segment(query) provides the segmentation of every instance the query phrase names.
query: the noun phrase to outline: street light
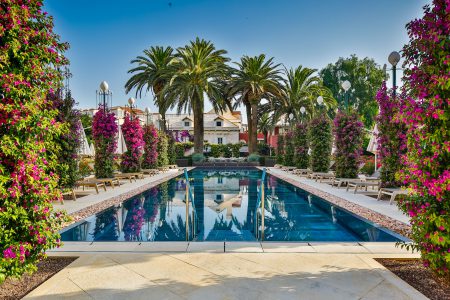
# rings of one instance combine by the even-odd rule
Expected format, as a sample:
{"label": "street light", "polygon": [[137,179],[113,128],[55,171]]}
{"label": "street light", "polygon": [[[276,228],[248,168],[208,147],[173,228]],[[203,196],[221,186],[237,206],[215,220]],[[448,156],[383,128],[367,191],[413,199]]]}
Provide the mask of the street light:
{"label": "street light", "polygon": [[391,65],[392,65],[393,77],[393,95],[395,99],[396,93],[396,66],[400,60],[400,54],[396,51],[392,51],[388,57],[388,60]]}
{"label": "street light", "polygon": [[128,103],[130,107],[130,120],[132,120],[133,116],[133,106],[136,100],[132,97],[131,96],[128,100]]}
{"label": "street light", "polygon": [[306,111],[305,107],[303,105],[300,109],[300,111],[302,115],[302,123],[303,121],[304,115]]}
{"label": "street light", "polygon": [[106,81],[102,81],[99,87],[101,89],[97,91],[96,90],[97,100],[97,105],[98,107],[100,105],[100,101],[102,101],[101,104],[103,107],[104,112],[109,106],[112,106],[112,91],[109,90],[109,86],[107,82]]}
{"label": "street light", "polygon": [[344,92],[345,106],[347,110],[348,108],[348,90],[350,89],[351,85],[351,83],[347,80],[345,80],[341,85],[342,89],[343,88]]}
{"label": "street light", "polygon": [[292,123],[294,116],[293,112],[292,114],[291,112],[289,115],[289,125],[292,130]]}
{"label": "street light", "polygon": [[321,106],[324,102],[324,100],[322,96],[318,96],[317,101],[317,103]]}
{"label": "street light", "polygon": [[151,111],[149,107],[146,107],[145,110],[146,118],[146,122],[147,126],[149,122],[149,115],[151,115]]}

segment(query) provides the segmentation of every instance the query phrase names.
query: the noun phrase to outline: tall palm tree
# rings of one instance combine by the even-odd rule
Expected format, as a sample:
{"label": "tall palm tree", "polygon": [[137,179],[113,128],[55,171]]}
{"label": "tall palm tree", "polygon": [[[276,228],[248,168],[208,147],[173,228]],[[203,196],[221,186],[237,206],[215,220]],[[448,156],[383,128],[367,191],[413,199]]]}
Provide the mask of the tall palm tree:
{"label": "tall palm tree", "polygon": [[214,44],[209,41],[197,38],[195,41],[191,41],[189,45],[177,49],[177,52],[171,66],[172,77],[164,92],[167,96],[173,107],[177,106],[178,114],[182,111],[193,111],[194,115],[194,147],[195,153],[203,153],[204,130],[203,117],[205,96],[209,99],[212,104],[215,111],[222,111],[227,105],[227,99],[225,99],[223,89],[224,83],[229,77],[230,68],[225,64],[230,59],[224,56],[228,53],[224,50],[216,50]]}
{"label": "tall palm tree", "polygon": [[247,115],[250,111],[251,118],[249,124],[249,152],[255,152],[257,148],[258,106],[263,98],[270,100],[273,97],[281,97],[282,89],[280,83],[282,79],[280,76],[279,64],[274,64],[273,57],[267,60],[264,54],[253,57],[243,56],[240,63],[236,63],[239,67],[235,72],[231,85],[231,94],[238,93],[241,95],[240,99],[247,109]]}
{"label": "tall palm tree", "polygon": [[320,77],[314,74],[317,70],[299,66],[295,69],[285,69],[284,91],[282,97],[278,97],[270,103],[270,108],[267,104],[261,109],[266,112],[268,107],[274,112],[274,119],[277,120],[283,116],[288,116],[293,113],[294,121],[298,121],[302,118],[302,114],[300,110],[302,106],[306,109],[308,118],[313,116],[321,109],[317,104],[317,98],[321,95],[323,98],[323,105],[325,105],[327,109],[332,109],[337,106],[337,102],[333,97],[332,93],[328,88],[324,86]]}
{"label": "tall palm tree", "polygon": [[128,73],[136,73],[125,83],[126,94],[133,89],[136,89],[136,97],[141,97],[143,91],[152,91],[155,97],[155,103],[158,107],[159,113],[161,116],[161,121],[160,128],[165,131],[166,122],[165,117],[167,111],[170,105],[162,91],[170,78],[169,67],[170,63],[174,57],[173,53],[174,49],[170,47],[153,46],[143,51],[144,55],[138,56],[130,62],[133,64],[137,64],[137,66],[129,70]]}

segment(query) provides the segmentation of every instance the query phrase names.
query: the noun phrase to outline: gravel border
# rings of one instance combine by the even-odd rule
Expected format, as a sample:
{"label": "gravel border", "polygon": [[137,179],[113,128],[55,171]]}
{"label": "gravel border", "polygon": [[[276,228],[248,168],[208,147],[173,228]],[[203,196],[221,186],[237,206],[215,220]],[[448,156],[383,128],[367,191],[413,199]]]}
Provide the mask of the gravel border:
{"label": "gravel border", "polygon": [[267,169],[267,173],[273,176],[285,181],[310,193],[326,200],[331,203],[347,210],[370,221],[406,237],[409,237],[411,232],[411,226],[400,221],[394,219],[390,217],[374,211],[370,209],[354,203],[339,197],[326,192],[320,190],[298,181],[289,177],[274,173]]}

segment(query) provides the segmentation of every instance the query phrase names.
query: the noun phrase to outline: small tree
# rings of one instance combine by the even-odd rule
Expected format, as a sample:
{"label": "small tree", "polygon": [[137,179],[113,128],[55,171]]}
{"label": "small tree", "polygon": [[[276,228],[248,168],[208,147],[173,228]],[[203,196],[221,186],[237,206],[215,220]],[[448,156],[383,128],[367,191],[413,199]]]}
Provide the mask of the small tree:
{"label": "small tree", "polygon": [[293,138],[295,151],[295,163],[294,163],[297,168],[305,169],[309,167],[309,156],[308,152],[309,148],[308,135],[308,128],[306,124],[301,123],[296,125]]}
{"label": "small tree", "polygon": [[336,147],[336,177],[345,178],[356,178],[358,173],[362,153],[363,131],[363,123],[360,121],[356,112],[346,112],[338,111],[334,120],[334,131]]}
{"label": "small tree", "polygon": [[145,145],[144,146],[144,151],[142,165],[143,168],[149,169],[157,167],[158,153],[157,149],[158,145],[158,132],[153,125],[145,125],[144,128],[144,132],[143,137]]}
{"label": "small tree", "polygon": [[140,124],[140,120],[137,118],[131,119],[129,115],[127,114],[124,119],[124,123],[122,125],[122,131],[127,148],[126,152],[122,154],[121,168],[123,172],[139,172],[141,168],[141,159],[143,151],[144,145],[143,134],[143,130]]}
{"label": "small tree", "polygon": [[319,115],[318,117],[314,118],[310,121],[308,133],[308,138],[310,142],[311,152],[310,160],[311,166],[312,171],[317,172],[327,172],[330,167],[330,160],[332,144],[332,125],[330,120],[327,116],[323,115]]}
{"label": "small tree", "polygon": [[105,109],[100,105],[98,110],[93,119],[93,127],[92,125],[95,150],[95,175],[99,178],[110,178],[114,177],[114,156],[117,146],[116,136],[118,132],[118,126],[116,123],[116,118],[114,114],[107,109]]}
{"label": "small tree", "polygon": [[157,163],[159,167],[165,166],[169,164],[168,144],[168,138],[166,134],[164,132],[160,131],[158,134],[159,137],[158,142],[157,151],[158,149],[158,158]]}

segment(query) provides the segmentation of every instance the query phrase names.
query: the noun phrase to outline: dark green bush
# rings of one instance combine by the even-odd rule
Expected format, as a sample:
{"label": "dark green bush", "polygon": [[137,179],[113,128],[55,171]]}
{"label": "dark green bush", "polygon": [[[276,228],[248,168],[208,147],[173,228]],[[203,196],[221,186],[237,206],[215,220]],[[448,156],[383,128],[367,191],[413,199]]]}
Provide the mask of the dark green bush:
{"label": "dark green bush", "polygon": [[332,124],[327,116],[320,115],[310,121],[308,134],[308,138],[310,142],[311,152],[310,159],[311,167],[312,171],[317,172],[328,172],[330,165],[330,160],[332,144]]}

